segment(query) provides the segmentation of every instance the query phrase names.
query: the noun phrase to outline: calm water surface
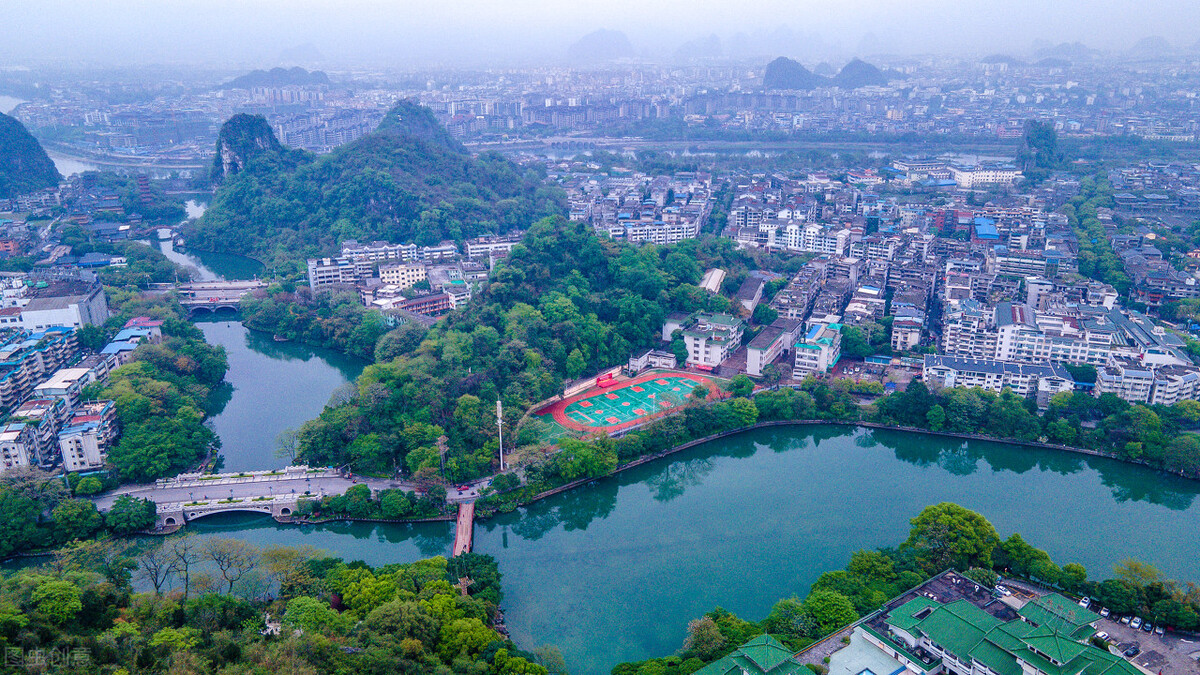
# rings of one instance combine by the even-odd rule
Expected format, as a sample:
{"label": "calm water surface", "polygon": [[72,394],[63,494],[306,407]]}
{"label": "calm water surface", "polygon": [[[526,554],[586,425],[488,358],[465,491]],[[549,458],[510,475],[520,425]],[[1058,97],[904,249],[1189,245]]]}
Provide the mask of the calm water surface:
{"label": "calm water surface", "polygon": [[[514,639],[527,649],[544,644],[559,645],[575,675],[603,674],[619,661],[672,653],[681,646],[687,621],[718,605],[751,619],[761,619],[778,598],[804,593],[822,572],[843,567],[853,550],[897,544],[907,536],[909,520],[928,504],[951,500],[985,514],[1004,536],[1017,531],[1060,563],[1081,562],[1096,576],[1106,575],[1114,563],[1132,556],[1154,563],[1172,578],[1200,579],[1200,509],[1196,499],[1200,484],[1109,460],[988,442],[963,442],[922,435],[821,426],[760,430],[717,441],[477,525],[474,550],[496,556],[504,577],[506,617]],[[228,515],[189,525],[205,535],[237,536],[261,544],[311,544],[345,558],[380,564],[449,553],[452,537],[450,524],[405,526],[348,524],[301,528],[278,526],[265,518]]]}
{"label": "calm water surface", "polygon": [[357,378],[366,363],[337,352],[294,343],[276,343],[271,335],[246,329],[233,314],[219,313],[196,320],[208,343],[224,346],[230,365],[222,391],[228,399],[223,408],[210,421],[223,444],[224,471],[236,471],[278,468],[287,464],[287,460],[274,456],[275,440],[281,431],[299,427],[306,421],[317,417],[336,388]]}

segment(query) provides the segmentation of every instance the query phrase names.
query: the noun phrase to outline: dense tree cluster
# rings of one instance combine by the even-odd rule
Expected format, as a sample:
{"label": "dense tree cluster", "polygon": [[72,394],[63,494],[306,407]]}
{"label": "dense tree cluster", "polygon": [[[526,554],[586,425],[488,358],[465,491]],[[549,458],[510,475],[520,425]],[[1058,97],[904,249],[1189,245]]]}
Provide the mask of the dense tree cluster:
{"label": "dense tree cluster", "polygon": [[544,185],[541,174],[522,168],[494,152],[473,157],[438,124],[430,111],[413,102],[398,102],[375,131],[324,156],[292,150],[271,150],[279,143],[271,136],[265,150],[247,159],[242,170],[225,178],[211,205],[188,238],[198,248],[247,254],[287,269],[300,270],[304,258],[331,254],[343,240],[413,242],[421,246],[521,228],[538,218],[564,212],[562,191]]}
{"label": "dense tree cluster", "polygon": [[326,496],[318,500],[301,500],[298,514],[319,520],[328,517],[341,517],[357,519],[383,519],[387,520],[429,518],[445,514],[447,509],[445,488],[440,486],[430,486],[423,495],[399,489],[384,489],[373,495],[370,488],[363,483],[351,487],[344,494]]}
{"label": "dense tree cluster", "polygon": [[1078,241],[1079,250],[1077,259],[1078,271],[1083,276],[1110,284],[1122,294],[1129,292],[1131,282],[1125,271],[1121,260],[1112,249],[1106,230],[1098,218],[1098,209],[1104,207],[1109,208],[1113,207],[1112,190],[1105,177],[1088,177],[1081,180],[1081,192],[1062,208]]}
{"label": "dense tree cluster", "polygon": [[1200,402],[1186,400],[1171,406],[1132,404],[1112,394],[1095,397],[1079,392],[1064,392],[1053,397],[1046,411],[1039,416],[1033,399],[1020,398],[1007,389],[998,395],[979,389],[954,388],[931,392],[921,381],[913,381],[904,392],[890,395],[877,401],[868,417],[874,421],[933,430],[980,434],[1002,438],[1033,441],[1044,439],[1052,443],[1100,450],[1122,459],[1141,461],[1194,478],[1200,478]]}
{"label": "dense tree cluster", "polygon": [[692,240],[674,247],[635,247],[597,238],[588,225],[553,217],[536,223],[467,308],[451,314],[426,332],[410,324],[382,336],[374,347],[379,362],[365,370],[350,401],[328,409],[301,430],[299,455],[310,464],[345,465],[367,472],[416,474],[440,471],[442,459],[437,440],[446,435],[445,473],[456,481],[490,472],[499,452],[493,402],[503,400],[510,430],[522,412],[533,404],[560,393],[564,382],[625,362],[631,354],[657,344],[666,311],[729,311],[729,300],[696,287],[705,266],[722,266],[743,274],[752,263],[723,239]]}
{"label": "dense tree cluster", "polygon": [[1089,596],[1116,613],[1158,617],[1156,623],[1184,630],[1200,628],[1200,588],[1165,579],[1154,567],[1129,559],[1113,567],[1116,577],[1099,582],[1089,580],[1086,568],[1076,563],[1056,565],[1046,552],[1029,545],[1018,533],[1001,540],[992,525],[981,515],[950,502],[929,506],[912,519],[909,538],[898,547],[855,551],[845,569],[825,572],[812,584],[807,598],[791,597],[777,601],[766,618],[757,622],[744,620],[719,607],[688,624],[688,636],[677,655],[619,664],[612,669],[612,675],[689,675],[755,637],[767,632],[796,651],[878,609],[881,605],[944,570],[955,569],[986,586],[994,586],[1000,573],[1026,579],[1066,593]]}
{"label": "dense tree cluster", "polygon": [[[140,552],[122,544],[89,541],[59,550],[49,563],[6,574],[0,581],[0,646],[12,655],[68,654],[63,672],[214,673],[321,673],[421,675],[428,673],[477,673],[481,675],[548,675],[541,662],[562,663],[555,649],[538,656],[522,651],[493,628],[502,594],[497,566],[490,556],[467,554],[450,561],[440,557],[372,569],[361,562],[347,563],[307,547],[261,549],[239,540],[180,538],[154,544]],[[151,591],[133,592],[134,577]]]}
{"label": "dense tree cluster", "polygon": [[4,516],[0,521],[0,559],[15,554],[64,544],[79,539],[86,539],[110,531],[121,535],[146,529],[155,523],[155,507],[151,502],[127,496],[119,498],[107,515],[99,513],[93,502],[85,498],[87,491],[74,490],[59,477],[52,477],[33,468],[16,468],[0,474],[0,511]]}
{"label": "dense tree cluster", "polygon": [[243,323],[248,327],[307,344],[336,349],[364,359],[373,359],[377,342],[388,330],[388,325],[381,312],[365,309],[359,297],[353,290],[313,290],[307,287],[291,288],[291,284],[273,286],[243,298],[240,305]]}

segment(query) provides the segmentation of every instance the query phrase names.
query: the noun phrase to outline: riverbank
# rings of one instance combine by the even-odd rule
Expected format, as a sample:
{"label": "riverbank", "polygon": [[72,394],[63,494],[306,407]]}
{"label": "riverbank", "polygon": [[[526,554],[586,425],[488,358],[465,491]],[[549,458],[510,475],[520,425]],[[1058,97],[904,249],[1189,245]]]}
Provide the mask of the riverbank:
{"label": "riverbank", "polygon": [[[609,473],[599,476],[581,478],[541,492],[528,499],[517,502],[517,507],[524,507],[547,498],[676,454],[700,445],[761,429],[777,427],[832,426],[890,431],[964,440],[997,443],[1065,452],[1107,459],[1194,481],[1191,477],[1181,472],[1175,472],[1155,467],[1146,461],[1123,458],[1091,449],[1033,441],[1014,440],[977,434],[928,430],[919,428],[860,421],[800,420],[771,420],[756,423],[752,425],[713,434],[686,442],[656,453],[640,457],[618,466]],[[494,516],[501,511],[480,516],[481,520]]]}

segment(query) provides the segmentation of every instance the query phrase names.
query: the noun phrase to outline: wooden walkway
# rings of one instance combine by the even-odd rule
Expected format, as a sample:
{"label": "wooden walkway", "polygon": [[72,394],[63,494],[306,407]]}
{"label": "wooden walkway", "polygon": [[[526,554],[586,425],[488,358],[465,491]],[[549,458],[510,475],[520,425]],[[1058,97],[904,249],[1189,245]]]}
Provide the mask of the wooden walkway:
{"label": "wooden walkway", "polygon": [[457,556],[471,551],[473,535],[474,507],[474,502],[463,502],[459,504],[458,511],[455,540],[453,550],[453,556]]}

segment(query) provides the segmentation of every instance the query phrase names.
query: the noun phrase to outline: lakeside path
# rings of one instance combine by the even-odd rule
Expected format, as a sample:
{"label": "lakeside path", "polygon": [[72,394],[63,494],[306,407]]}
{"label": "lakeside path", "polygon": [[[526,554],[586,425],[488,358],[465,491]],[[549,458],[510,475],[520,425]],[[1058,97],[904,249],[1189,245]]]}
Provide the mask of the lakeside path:
{"label": "lakeside path", "polygon": [[[117,498],[124,495],[146,499],[159,504],[189,502],[200,500],[237,499],[290,495],[302,496],[306,493],[313,498],[344,493],[356,484],[366,484],[373,493],[387,489],[399,489],[411,492],[416,491],[416,486],[411,482],[400,480],[341,475],[331,471],[314,474],[287,474],[275,472],[256,472],[241,476],[230,475],[214,478],[172,479],[153,484],[127,485],[93,498],[99,511],[108,511]],[[471,489],[462,492],[452,487],[448,489],[447,500],[451,503],[476,499],[487,481],[473,481]]]}

